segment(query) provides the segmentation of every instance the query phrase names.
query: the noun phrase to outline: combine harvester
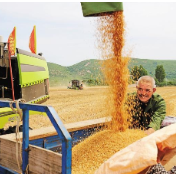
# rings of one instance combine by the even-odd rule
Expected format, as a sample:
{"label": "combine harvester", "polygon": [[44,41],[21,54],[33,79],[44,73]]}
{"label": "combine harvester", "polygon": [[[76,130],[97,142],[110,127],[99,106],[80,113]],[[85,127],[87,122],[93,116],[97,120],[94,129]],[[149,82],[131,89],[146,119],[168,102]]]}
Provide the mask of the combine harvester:
{"label": "combine harvester", "polygon": [[[22,110],[22,119],[23,125],[22,132],[18,133],[22,136],[18,138],[16,133],[3,135],[0,136],[0,173],[3,174],[7,173],[8,174],[12,173],[16,174],[20,173],[39,174],[59,174],[57,173],[67,174],[71,174],[72,146],[79,142],[84,138],[104,127],[111,119],[104,118],[67,124],[63,124],[53,107],[49,106],[39,105],[35,103],[41,103],[49,98],[49,87],[47,63],[43,57],[39,55],[30,53],[17,48],[17,56],[11,57],[11,66],[9,65],[10,61],[8,57],[8,51],[5,47],[6,44],[1,41],[0,46],[0,99],[0,126],[2,133],[5,124],[10,121],[13,121],[17,119],[17,115],[11,110],[10,106],[19,110]],[[82,3],[83,15],[86,16],[96,16],[97,13],[110,12],[123,10],[122,3],[117,3],[115,2],[108,5],[105,3]],[[43,128],[35,130],[29,130],[29,113],[41,112],[46,114],[52,123],[52,127]],[[10,70],[12,70],[14,87],[12,85],[10,74]],[[15,103],[20,99],[24,99],[26,102]]]}
{"label": "combine harvester", "polygon": [[[22,100],[28,103],[41,103],[46,101],[49,97],[49,74],[46,59],[40,55],[34,54],[23,50],[16,47],[16,56],[12,56],[9,58],[8,44],[3,42],[1,35],[0,37],[0,93],[0,100],[2,101],[6,100],[11,101],[18,100]],[[6,123],[16,121],[16,115],[11,108],[0,108],[0,134],[2,134],[14,132],[15,127],[11,127],[6,131],[4,131],[4,127]]]}
{"label": "combine harvester", "polygon": [[72,80],[68,83],[72,82],[70,83],[72,84],[67,87],[69,89],[82,90],[83,88],[83,84],[79,82],[81,81],[78,80]]}

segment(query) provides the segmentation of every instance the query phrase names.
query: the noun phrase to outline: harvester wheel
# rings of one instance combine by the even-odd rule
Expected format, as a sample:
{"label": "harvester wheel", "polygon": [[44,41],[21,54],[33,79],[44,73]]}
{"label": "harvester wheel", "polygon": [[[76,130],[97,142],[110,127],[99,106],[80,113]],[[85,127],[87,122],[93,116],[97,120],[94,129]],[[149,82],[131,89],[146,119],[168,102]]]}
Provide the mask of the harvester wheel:
{"label": "harvester wheel", "polygon": [[[6,130],[0,130],[0,135],[2,135],[14,133],[16,132],[16,126],[8,126],[10,127]],[[22,132],[23,130],[23,125],[20,125],[19,128],[19,132]],[[30,128],[29,126],[29,130],[32,130],[31,126]]]}
{"label": "harvester wheel", "polygon": [[[22,132],[23,130],[23,125],[20,125],[19,127],[19,131]],[[29,130],[32,130],[31,126],[30,128],[29,126]]]}
{"label": "harvester wheel", "polygon": [[6,130],[4,130],[4,134],[8,134],[15,133],[16,129],[16,126],[11,127],[13,126],[8,126],[10,127]]}

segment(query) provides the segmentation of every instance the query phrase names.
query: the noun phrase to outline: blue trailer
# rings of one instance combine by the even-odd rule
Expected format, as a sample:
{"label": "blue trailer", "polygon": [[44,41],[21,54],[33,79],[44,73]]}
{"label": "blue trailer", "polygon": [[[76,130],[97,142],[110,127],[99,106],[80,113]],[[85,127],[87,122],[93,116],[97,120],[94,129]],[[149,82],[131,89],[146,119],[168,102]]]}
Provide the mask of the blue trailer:
{"label": "blue trailer", "polygon": [[[27,104],[19,103],[19,107],[23,112],[23,121],[22,144],[22,168],[17,167],[17,164],[12,162],[13,158],[10,156],[6,156],[9,155],[15,155],[16,145],[17,147],[15,134],[4,135],[0,136],[0,173],[29,173],[42,174],[44,173],[49,174],[58,173],[67,174],[71,174],[72,146],[80,142],[84,138],[101,129],[105,125],[107,121],[105,118],[85,121],[84,123],[80,122],[73,123],[67,124],[63,124],[56,112],[52,106],[48,106],[32,104]],[[43,129],[43,131],[39,129],[37,130],[29,130],[29,111],[36,111],[46,113],[53,125],[53,127],[48,127]],[[9,101],[0,101],[0,107],[9,107]],[[16,104],[14,102],[12,107],[16,108]],[[5,146],[11,146],[9,152],[9,148]],[[14,156],[14,161],[17,158]],[[10,154],[10,151],[14,153]]]}

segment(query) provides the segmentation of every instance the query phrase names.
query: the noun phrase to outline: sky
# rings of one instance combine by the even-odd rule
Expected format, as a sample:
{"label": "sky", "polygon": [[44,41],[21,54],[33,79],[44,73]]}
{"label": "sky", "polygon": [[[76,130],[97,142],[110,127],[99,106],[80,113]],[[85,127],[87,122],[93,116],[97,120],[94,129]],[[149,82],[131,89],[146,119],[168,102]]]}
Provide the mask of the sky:
{"label": "sky", "polygon": [[[42,52],[47,62],[55,63],[64,66],[71,66],[86,59],[99,59],[100,51],[97,49],[96,44],[97,40],[95,36],[96,32],[96,17],[83,17],[81,2],[0,2],[0,36],[3,36],[3,41],[6,42],[15,25],[17,30],[17,36],[16,47],[30,52],[29,45],[29,38],[34,25],[36,26],[37,42],[37,53]],[[127,48],[132,51],[131,56],[136,58],[158,60],[176,60],[176,2],[123,2],[124,16],[126,27],[126,33],[125,40]]]}

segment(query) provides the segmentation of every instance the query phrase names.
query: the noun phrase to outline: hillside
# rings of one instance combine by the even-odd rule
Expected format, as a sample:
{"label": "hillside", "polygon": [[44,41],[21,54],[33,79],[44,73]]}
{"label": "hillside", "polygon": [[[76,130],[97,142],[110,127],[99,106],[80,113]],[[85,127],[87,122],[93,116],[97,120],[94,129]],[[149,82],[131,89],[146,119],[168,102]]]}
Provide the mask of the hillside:
{"label": "hillside", "polygon": [[[96,79],[100,79],[102,78],[102,74],[100,70],[101,66],[101,61],[96,59],[91,59],[89,60],[85,60],[71,66],[67,67],[62,66],[57,64],[51,63],[48,62],[48,65],[50,77],[50,85],[53,86],[62,86],[62,85],[66,86],[68,85],[70,80],[75,79],[81,80]],[[130,62],[129,63],[129,69],[130,71],[133,66],[137,65],[137,66],[141,65],[147,70],[149,75],[154,76],[156,67],[158,65],[163,65],[166,73],[166,77],[169,81],[170,80],[176,79],[176,61],[174,60],[156,60],[142,59],[132,58]]]}
{"label": "hillside", "polygon": [[86,60],[68,67],[66,67],[56,64],[52,63],[48,63],[49,72],[50,76],[50,85],[53,86],[60,86],[64,85],[65,86],[69,84],[69,81],[73,79],[84,80],[99,78],[100,80],[102,77],[102,75],[100,69],[100,61],[95,59],[89,59],[91,60]]}
{"label": "hillside", "polygon": [[155,70],[158,64],[159,65],[163,65],[164,68],[166,73],[166,78],[170,80],[176,79],[176,60],[156,60],[142,59],[132,58],[130,64],[129,62],[129,67],[130,71],[131,69],[134,65],[140,66],[138,65],[142,65],[148,72],[148,74],[154,76],[155,74]]}

